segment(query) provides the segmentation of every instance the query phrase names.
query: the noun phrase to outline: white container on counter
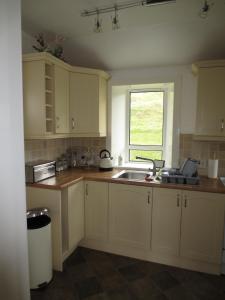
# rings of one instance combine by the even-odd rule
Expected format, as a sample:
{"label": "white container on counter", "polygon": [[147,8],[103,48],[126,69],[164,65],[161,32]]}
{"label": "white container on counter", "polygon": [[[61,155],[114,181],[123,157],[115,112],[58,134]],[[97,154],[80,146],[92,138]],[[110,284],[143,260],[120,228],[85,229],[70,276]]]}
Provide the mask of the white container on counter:
{"label": "white container on counter", "polygon": [[208,162],[208,178],[217,178],[218,176],[218,159],[209,159]]}

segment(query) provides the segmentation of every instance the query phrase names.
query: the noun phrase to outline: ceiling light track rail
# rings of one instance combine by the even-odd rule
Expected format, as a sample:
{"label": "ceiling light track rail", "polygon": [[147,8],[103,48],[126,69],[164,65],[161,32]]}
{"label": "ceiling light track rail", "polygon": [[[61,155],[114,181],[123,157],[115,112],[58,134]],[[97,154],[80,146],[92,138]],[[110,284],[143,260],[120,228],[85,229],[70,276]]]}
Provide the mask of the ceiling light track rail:
{"label": "ceiling light track rail", "polygon": [[116,10],[118,11],[121,10],[135,7],[140,6],[149,6],[160,5],[165,4],[174,3],[177,1],[175,0],[146,0],[142,1],[135,1],[124,3],[119,4],[119,3],[112,6],[102,7],[90,10],[83,10],[85,11],[81,12],[81,16],[84,17],[102,14],[113,12]]}

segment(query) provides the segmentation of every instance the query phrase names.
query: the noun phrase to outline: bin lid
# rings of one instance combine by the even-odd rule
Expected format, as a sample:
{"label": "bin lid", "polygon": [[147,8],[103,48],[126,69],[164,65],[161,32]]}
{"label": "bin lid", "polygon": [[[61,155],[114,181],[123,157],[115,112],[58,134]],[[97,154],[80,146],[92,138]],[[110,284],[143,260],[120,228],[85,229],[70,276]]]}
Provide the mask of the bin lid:
{"label": "bin lid", "polygon": [[49,209],[44,207],[39,207],[41,208],[36,208],[28,210],[27,209],[27,214],[26,212],[27,219],[34,218],[40,216],[45,215],[49,216]]}

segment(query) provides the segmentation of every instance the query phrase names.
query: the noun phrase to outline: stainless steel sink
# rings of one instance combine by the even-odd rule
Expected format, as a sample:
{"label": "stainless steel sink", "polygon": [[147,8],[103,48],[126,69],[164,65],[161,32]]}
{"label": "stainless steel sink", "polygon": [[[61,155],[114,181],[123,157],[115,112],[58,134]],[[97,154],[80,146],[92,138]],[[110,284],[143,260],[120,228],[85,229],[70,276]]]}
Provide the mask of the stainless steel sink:
{"label": "stainless steel sink", "polygon": [[121,179],[134,180],[144,180],[147,174],[150,174],[144,171],[137,171],[129,170],[125,170],[123,171],[118,173],[111,178],[117,179]]}

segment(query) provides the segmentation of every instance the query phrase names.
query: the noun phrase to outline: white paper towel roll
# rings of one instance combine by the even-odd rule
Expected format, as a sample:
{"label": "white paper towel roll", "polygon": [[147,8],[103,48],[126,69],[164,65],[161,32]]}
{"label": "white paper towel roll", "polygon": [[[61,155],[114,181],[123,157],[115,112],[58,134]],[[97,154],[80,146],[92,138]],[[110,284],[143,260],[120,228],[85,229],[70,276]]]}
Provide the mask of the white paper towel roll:
{"label": "white paper towel roll", "polygon": [[211,178],[217,178],[218,174],[218,160],[216,159],[209,159],[208,162],[208,177]]}

